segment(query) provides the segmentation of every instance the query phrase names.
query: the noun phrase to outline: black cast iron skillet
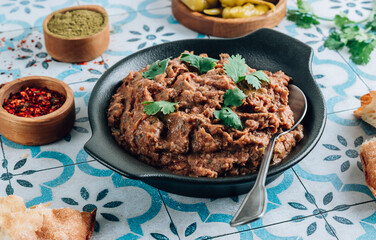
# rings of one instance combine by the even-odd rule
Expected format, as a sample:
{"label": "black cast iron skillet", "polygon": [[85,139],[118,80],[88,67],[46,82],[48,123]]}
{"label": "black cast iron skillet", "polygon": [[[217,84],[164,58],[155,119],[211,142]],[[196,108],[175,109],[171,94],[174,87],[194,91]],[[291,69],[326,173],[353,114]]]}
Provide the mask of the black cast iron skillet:
{"label": "black cast iron skillet", "polygon": [[233,39],[193,39],[170,42],[148,48],[135,53],[121,60],[105,72],[97,82],[90,97],[88,109],[90,122],[93,134],[83,148],[95,159],[106,166],[127,177],[141,180],[150,185],[165,191],[182,195],[198,197],[224,197],[242,194],[249,191],[255,181],[257,173],[244,176],[217,178],[217,179],[190,177],[167,173],[147,165],[140,161],[120,147],[112,136],[107,124],[106,113],[111,97],[129,72],[139,70],[155,61],[171,57],[176,58],[185,50],[193,51],[197,54],[202,53],[207,53],[209,57],[218,58],[220,53],[241,54],[245,59],[247,64],[253,68],[274,72],[281,70],[293,78],[293,83],[303,90],[306,95],[308,103],[308,111],[303,121],[305,137],[281,163],[271,167],[266,182],[271,182],[286,170],[302,160],[314,147],[320,138],[326,124],[326,109],[324,99],[320,90],[312,77],[311,69],[312,49],[303,43],[282,33],[269,29],[261,29],[244,37]]}

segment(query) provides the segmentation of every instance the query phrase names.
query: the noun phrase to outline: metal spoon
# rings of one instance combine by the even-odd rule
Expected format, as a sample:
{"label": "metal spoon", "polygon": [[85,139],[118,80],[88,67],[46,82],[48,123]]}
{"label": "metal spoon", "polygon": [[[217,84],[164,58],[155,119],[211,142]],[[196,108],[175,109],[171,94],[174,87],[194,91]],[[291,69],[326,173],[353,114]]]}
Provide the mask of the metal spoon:
{"label": "metal spoon", "polygon": [[267,194],[265,184],[267,173],[275,144],[276,140],[282,135],[287,133],[294,129],[301,121],[304,117],[307,110],[307,101],[304,93],[296,86],[290,83],[289,88],[289,105],[292,111],[294,116],[295,124],[289,129],[283,132],[278,134],[274,134],[271,139],[265,150],[264,154],[256,181],[251,191],[247,194],[240,207],[229,224],[233,227],[249,223],[262,217],[266,210],[266,206]]}

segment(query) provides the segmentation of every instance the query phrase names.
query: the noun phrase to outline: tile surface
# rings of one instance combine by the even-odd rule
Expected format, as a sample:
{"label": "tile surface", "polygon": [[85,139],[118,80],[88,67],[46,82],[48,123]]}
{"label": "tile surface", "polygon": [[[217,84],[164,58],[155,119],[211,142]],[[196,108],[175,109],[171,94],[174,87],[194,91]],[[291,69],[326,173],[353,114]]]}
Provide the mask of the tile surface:
{"label": "tile surface", "polygon": [[[252,223],[234,228],[228,224],[244,198],[244,195],[227,198],[209,199],[185,197],[161,191],[142,182],[123,177],[97,162],[84,151],[84,143],[92,136],[88,116],[88,104],[93,87],[104,72],[124,57],[151,46],[182,39],[213,38],[188,29],[175,20],[171,12],[171,0],[122,1],[118,0],[70,0],[58,1],[36,0],[2,0],[0,4],[0,85],[23,76],[40,75],[55,77],[69,84],[75,94],[76,120],[70,133],[59,141],[43,146],[25,146],[14,143],[0,136],[0,196],[15,194],[23,197],[28,207],[41,203],[50,203],[54,208],[69,207],[83,211],[98,210],[93,240],[110,239],[132,240],[137,239],[196,239],[228,239],[232,240],[259,239],[341,239],[376,239],[376,209],[375,200],[365,183],[359,156],[359,149],[362,142],[376,135],[376,130],[367,124],[355,118],[352,113],[360,104],[359,97],[376,87],[376,51],[372,51],[370,63],[356,66],[351,60],[348,50],[332,51],[323,45],[332,30],[334,23],[320,20],[320,24],[308,29],[299,28],[295,23],[285,19],[274,29],[291,36],[309,45],[314,51],[312,62],[312,73],[324,96],[327,107],[327,123],[324,133],[315,148],[298,164],[288,170],[267,186],[268,198],[268,208],[264,217]],[[110,28],[110,46],[104,54],[93,61],[73,64],[59,62],[51,58],[45,49],[42,28],[43,19],[53,11],[66,7],[86,4],[96,4],[104,7],[109,14]],[[323,18],[332,18],[341,11],[347,13],[352,20],[359,21],[367,17],[372,7],[372,1],[338,0],[308,0],[316,13]],[[287,0],[287,9],[297,9],[296,0]]]}

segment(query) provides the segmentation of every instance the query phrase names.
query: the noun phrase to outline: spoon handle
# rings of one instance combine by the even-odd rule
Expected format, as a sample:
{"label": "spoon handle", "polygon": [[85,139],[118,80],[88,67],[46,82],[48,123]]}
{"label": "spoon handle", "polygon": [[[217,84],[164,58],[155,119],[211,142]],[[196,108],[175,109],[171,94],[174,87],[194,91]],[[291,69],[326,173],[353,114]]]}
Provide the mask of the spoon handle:
{"label": "spoon handle", "polygon": [[266,210],[266,206],[267,194],[265,184],[267,174],[276,140],[280,136],[277,134],[272,136],[269,143],[266,148],[261,163],[255,184],[249,193],[247,194],[240,207],[234,216],[230,223],[231,226],[237,226],[249,223],[263,216]]}

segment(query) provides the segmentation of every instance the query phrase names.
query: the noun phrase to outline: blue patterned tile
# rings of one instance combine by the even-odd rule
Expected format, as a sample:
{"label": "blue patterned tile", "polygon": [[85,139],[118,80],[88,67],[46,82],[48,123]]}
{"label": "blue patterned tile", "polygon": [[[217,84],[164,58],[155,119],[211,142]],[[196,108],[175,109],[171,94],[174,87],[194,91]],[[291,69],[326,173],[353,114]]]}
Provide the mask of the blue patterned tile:
{"label": "blue patterned tile", "polygon": [[42,0],[3,0],[0,4],[0,31],[5,31],[23,28],[36,27],[42,26],[44,20],[47,15],[56,10],[63,8],[77,5],[77,2],[74,0],[52,1]]}
{"label": "blue patterned tile", "polygon": [[[342,112],[343,113],[329,114],[326,129],[332,129],[332,131],[325,131],[316,148],[302,161],[298,165],[293,167],[309,193],[313,195],[319,208],[328,211],[337,208],[338,206],[359,203],[373,199],[372,194],[366,186],[362,169],[359,157],[359,150],[360,146],[363,142],[371,137],[367,132],[368,128],[362,128],[365,124],[353,116],[352,111]],[[371,129],[374,133],[376,129]]]}
{"label": "blue patterned tile", "polygon": [[285,221],[289,221],[297,216],[307,216],[312,215],[316,207],[308,202],[309,197],[291,169],[289,169],[281,176],[267,186],[268,200],[267,212],[263,218],[250,224],[232,228],[228,224],[239,207],[245,195],[230,198],[208,199],[194,198],[184,197],[172,194],[161,192],[163,199],[176,226],[179,236],[190,235],[190,239],[194,239],[205,236],[214,236],[213,231],[216,235],[229,234],[238,231],[243,231],[257,228]]}
{"label": "blue patterned tile", "polygon": [[227,239],[236,240],[246,240],[250,239],[255,240],[298,240],[305,239],[303,240],[332,239],[336,239],[336,233],[333,232],[333,226],[327,223],[323,217],[313,216],[309,216],[311,217],[302,218],[295,221],[285,222],[272,225],[261,228],[255,229],[251,231],[245,231],[240,233],[236,233],[228,235],[220,236],[214,239],[223,240]]}
{"label": "blue patterned tile", "polygon": [[128,13],[132,11],[135,12],[147,12],[151,10],[163,8],[169,8],[171,4],[171,0],[149,0],[133,1],[111,0],[80,0],[78,1],[80,5],[92,4],[99,5],[105,8],[109,15],[118,15]]}
{"label": "blue patterned tile", "polygon": [[134,15],[118,15],[110,17],[111,27],[110,44],[108,49],[103,56],[104,60],[111,66],[121,59],[139,50],[162,43],[167,42],[184,39],[203,38],[207,36],[192,31],[177,23],[175,19],[172,17],[170,8],[165,8],[161,9],[150,10],[147,15],[146,12],[139,12]]}
{"label": "blue patterned tile", "polygon": [[370,202],[368,203],[352,206],[344,211],[341,212],[337,211],[329,212],[326,218],[329,224],[334,228],[339,239],[344,240],[349,239],[370,240],[375,238],[376,232],[375,226],[376,222],[376,206],[375,202]]}

